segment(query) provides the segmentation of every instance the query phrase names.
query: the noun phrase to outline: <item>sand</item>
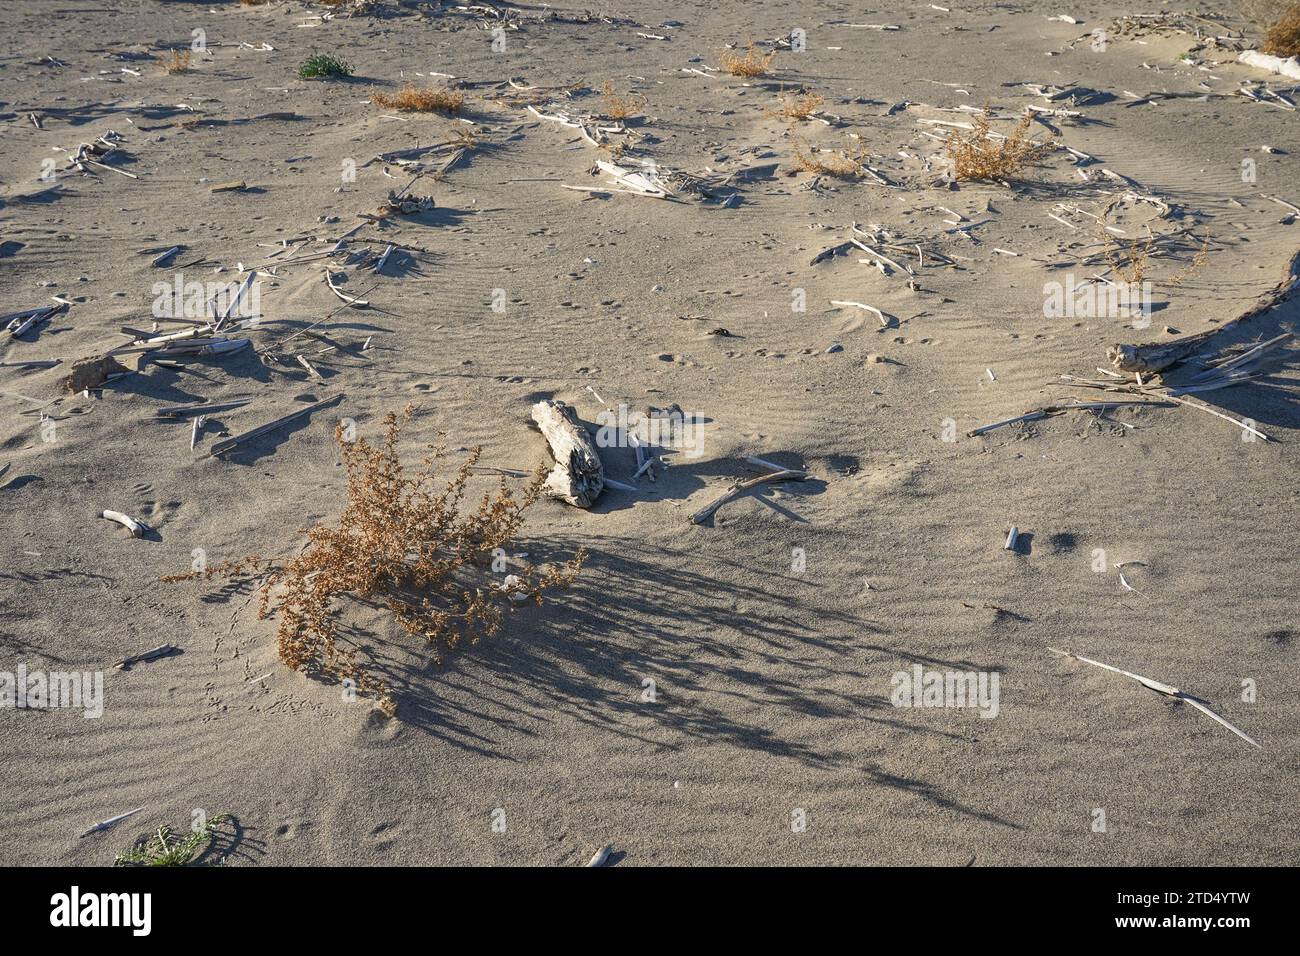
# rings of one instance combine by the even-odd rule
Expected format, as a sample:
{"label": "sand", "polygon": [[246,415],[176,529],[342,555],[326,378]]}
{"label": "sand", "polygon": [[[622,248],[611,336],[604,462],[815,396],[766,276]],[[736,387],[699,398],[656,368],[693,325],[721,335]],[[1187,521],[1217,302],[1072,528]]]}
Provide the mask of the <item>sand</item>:
{"label": "sand", "polygon": [[[1059,377],[1101,378],[1108,346],[1195,334],[1234,317],[1279,280],[1300,243],[1283,201],[1295,203],[1300,130],[1290,110],[1233,93],[1247,80],[1286,93],[1289,80],[1238,64],[1230,44],[1202,48],[1176,28],[1123,29],[1123,3],[921,5],[649,3],[599,9],[613,20],[542,19],[528,6],[498,53],[481,17],[415,1],[321,21],[321,5],[34,0],[5,11],[11,50],[0,61],[0,300],[6,313],[67,297],[75,304],[34,333],[0,345],[1,669],[103,671],[103,717],[68,710],[0,710],[0,863],[108,865],[141,832],[227,811],[238,819],[229,865],[582,864],[607,843],[617,864],[1293,864],[1300,827],[1295,562],[1300,427],[1293,362],[1269,379],[1195,397],[1277,439],[1247,442],[1234,424],[1184,407],[1071,413],[969,439],[968,430],[1054,402],[1100,397]],[[563,398],[589,420],[608,407],[678,406],[707,420],[698,458],[678,452],[634,493],[609,488],[590,511],[544,500],[531,511],[519,552],[592,555],[573,590],[513,615],[504,633],[433,662],[379,610],[351,607],[346,623],[397,680],[397,718],[282,665],[248,588],[158,581],[194,561],[295,553],[304,526],[338,514],[344,479],[333,427],[344,417],[373,437],[385,412],[415,403],[411,439],[482,448],[485,464],[526,471],[548,460],[545,440],[526,426],[532,402]],[[296,255],[322,251],[411,176],[378,154],[444,140],[464,122],[370,106],[372,92],[449,82],[455,76],[480,145],[445,175],[413,186],[437,208],[360,230],[358,237],[402,244],[382,274],[334,263],[369,309],[343,309],[312,260],[263,276],[254,351],[140,371],[47,407],[71,361],[131,342],[119,328],[148,329],[156,281],[228,282],[292,238]],[[699,176],[777,164],[729,205],[564,190],[608,184],[577,130],[537,118],[503,81],[577,89],[565,108],[599,111],[601,83],[645,96],[632,155]],[[1044,283],[1101,274],[1093,218],[1121,186],[1098,173],[1104,166],[1176,208],[1129,202],[1115,221],[1129,239],[1182,223],[1213,237],[1203,263],[1174,286],[1158,281],[1189,270],[1196,242],[1152,261],[1157,310],[1142,331],[1126,316],[1045,317]],[[988,102],[1005,133],[1028,104],[1081,113],[1047,120],[1090,164],[1058,150],[1022,184],[941,183],[945,126]],[[891,680],[912,668],[998,675],[998,716],[969,707],[894,707]],[[856,224],[884,227],[954,261],[882,274],[860,250],[809,265]],[[806,51],[779,50],[767,78],[705,75],[728,43],[784,37],[805,30]],[[697,527],[687,517],[754,469],[746,455],[809,470],[809,481],[757,488]],[[792,170],[794,147],[857,150],[898,188]],[[1190,707],[1047,649],[1051,645],[1184,688],[1259,742],[1257,749]],[[51,194],[40,163],[112,129],[122,147],[95,179],[61,171]],[[212,443],[339,392],[344,399],[221,458],[201,457]],[[188,424],[156,421],[159,407],[249,398],[250,405],[212,416],[193,453]],[[295,346],[321,375],[259,359],[271,344],[312,323],[342,348],[300,335]],[[296,68],[313,50],[344,56],[357,73],[350,81],[299,80]],[[819,91],[828,123],[773,117],[779,91]],[[1241,330],[1253,342],[1292,328],[1300,307],[1291,301]],[[161,71],[164,51],[187,47],[198,28],[207,41],[184,74]],[[1097,90],[1086,106],[1050,102],[1022,84]],[[154,530],[140,540],[97,515],[106,508],[137,516]],[[118,671],[112,662],[167,642],[182,652]],[[631,483],[632,450],[604,450],[609,477]],[[1195,9],[1245,28],[1233,4],[1208,0]],[[81,839],[90,824],[140,806],[133,818]],[[185,248],[164,268],[150,259],[175,244]]]}

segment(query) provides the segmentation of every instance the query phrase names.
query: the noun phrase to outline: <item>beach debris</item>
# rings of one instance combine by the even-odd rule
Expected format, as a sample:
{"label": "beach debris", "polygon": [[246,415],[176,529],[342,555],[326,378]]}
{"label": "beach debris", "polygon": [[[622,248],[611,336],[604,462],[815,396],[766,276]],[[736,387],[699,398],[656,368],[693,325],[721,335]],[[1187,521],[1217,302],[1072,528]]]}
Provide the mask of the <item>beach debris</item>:
{"label": "beach debris", "polygon": [[101,512],[100,517],[120,524],[127,528],[133,538],[142,538],[150,529],[146,524],[121,512],[106,510]]}
{"label": "beach debris", "polygon": [[1004,550],[1013,551],[1017,550],[1017,545],[1019,534],[1019,529],[1014,525],[1010,528],[1004,544]]}
{"label": "beach debris", "polygon": [[210,187],[210,192],[214,193],[232,191],[244,190],[247,186],[246,181],[241,180],[237,181],[229,181],[217,184]]}
{"label": "beach debris", "polygon": [[544,493],[580,508],[589,508],[599,496],[608,480],[605,476],[602,462],[586,429],[578,422],[576,412],[572,406],[560,400],[541,400],[532,406],[531,417],[547,441],[556,464],[547,476],[543,485]]}
{"label": "beach debris", "polygon": [[180,648],[171,644],[165,644],[134,655],[130,655],[114,663],[113,667],[120,670],[129,669],[133,664],[153,660],[180,652]]}
{"label": "beach debris", "polygon": [[350,296],[341,291],[336,285],[329,269],[328,268],[323,271],[324,278],[331,291],[342,301],[355,308],[365,308],[369,306],[368,300]]}
{"label": "beach debris", "polygon": [[155,267],[160,267],[166,264],[175,254],[181,250],[181,246],[173,246],[153,259],[151,264]]}
{"label": "beach debris", "polygon": [[38,307],[3,316],[0,316],[0,323],[4,323],[5,330],[11,338],[19,338],[27,332],[65,310],[68,305],[67,300],[56,300],[56,305]]}
{"label": "beach debris", "polygon": [[1206,702],[1177,688],[1159,681],[1146,677],[1070,652],[1048,647],[1052,653],[1077,660],[1127,677],[1160,694],[1185,701],[1252,745],[1261,749],[1261,745],[1235,726],[1213,711]]}
{"label": "beach debris", "polygon": [[142,806],[118,815],[96,823],[79,835],[79,838],[87,836],[93,833],[105,830],[110,828],[121,821],[126,819],[144,810],[145,806]]}
{"label": "beach debris", "polygon": [[67,162],[68,167],[77,169],[84,173],[89,174],[88,166],[112,171],[133,179],[139,179],[137,175],[101,161],[118,152],[120,135],[110,130],[92,142],[80,144]]}
{"label": "beach debris", "polygon": [[1170,341],[1143,345],[1131,345],[1117,344],[1108,349],[1107,356],[1113,369],[1123,372],[1149,374],[1160,372],[1183,362],[1201,352],[1212,338],[1231,325],[1247,317],[1243,315],[1237,319],[1209,330]]}
{"label": "beach debris", "polygon": [[217,457],[247,441],[260,436],[327,405],[344,399],[344,393],[339,393],[328,398],[312,403],[248,431],[213,444],[205,457]]}
{"label": "beach debris", "polygon": [[1238,55],[1238,60],[1247,65],[1285,76],[1292,79],[1300,79],[1300,61],[1294,56],[1284,58],[1264,53],[1257,50],[1245,50]]}
{"label": "beach debris", "polygon": [[376,213],[377,217],[383,219],[396,214],[409,215],[429,211],[435,208],[435,200],[431,197],[404,197],[401,192],[390,191],[388,199],[380,205]]}
{"label": "beach debris", "polygon": [[868,311],[876,315],[882,327],[888,328],[889,322],[884,313],[878,308],[862,303],[854,301],[842,300],[831,300],[830,304],[834,306],[843,307],[853,307]]}
{"label": "beach debris", "polygon": [[764,483],[790,481],[802,481],[808,478],[809,474],[802,470],[782,467],[756,458],[747,458],[750,463],[776,470],[753,478],[738,481],[722,495],[706,506],[689,516],[689,523],[697,525],[707,520],[724,505],[742,495],[747,491]]}
{"label": "beach debris", "polygon": [[592,857],[585,866],[593,868],[598,867],[603,867],[608,860],[613,849],[612,844],[606,844],[599,849]]}
{"label": "beach debris", "polygon": [[1060,414],[1067,411],[1108,409],[1116,407],[1146,405],[1161,406],[1169,406],[1171,402],[1155,399],[1141,399],[1139,400],[1122,400],[1091,402],[1076,402],[1063,405],[1049,405],[1012,418],[996,422],[970,430],[966,433],[968,437],[976,437],[1001,427],[1037,420]]}
{"label": "beach debris", "polygon": [[74,361],[68,375],[59,380],[59,386],[69,393],[73,394],[102,385],[111,377],[127,373],[128,369],[115,360],[111,355],[88,357]]}

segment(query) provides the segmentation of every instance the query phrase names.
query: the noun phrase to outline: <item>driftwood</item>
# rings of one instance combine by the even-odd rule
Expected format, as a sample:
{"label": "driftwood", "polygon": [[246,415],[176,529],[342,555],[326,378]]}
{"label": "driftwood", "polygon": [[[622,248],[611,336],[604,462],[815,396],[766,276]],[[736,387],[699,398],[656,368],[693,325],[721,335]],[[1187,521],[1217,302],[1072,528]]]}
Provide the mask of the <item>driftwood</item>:
{"label": "driftwood", "polygon": [[1060,414],[1067,411],[1082,410],[1098,410],[1118,407],[1147,405],[1160,406],[1169,406],[1170,401],[1142,399],[1138,400],[1122,400],[1095,402],[1078,402],[1067,405],[1050,405],[1010,419],[999,421],[967,431],[967,437],[975,437],[1001,427],[1037,420]]}
{"label": "driftwood", "polygon": [[1256,317],[1283,303],[1295,289],[1300,280],[1300,253],[1296,253],[1288,265],[1284,278],[1269,292],[1258,300],[1252,307],[1235,318],[1212,329],[1164,343],[1144,345],[1114,345],[1107,352],[1111,366],[1118,371],[1136,373],[1157,373],[1203,351],[1213,338],[1227,329]]}
{"label": "driftwood", "polygon": [[132,816],[140,812],[146,808],[142,806],[94,824],[89,828],[79,835],[84,837],[96,832],[107,829],[119,822]]}
{"label": "driftwood", "polygon": [[100,517],[121,524],[128,529],[132,537],[139,538],[149,531],[149,527],[142,522],[123,513],[110,510],[101,511]]}
{"label": "driftwood", "polygon": [[606,844],[597,851],[586,865],[588,867],[602,867],[608,860],[613,848],[611,844]]}
{"label": "driftwood", "polygon": [[736,483],[728,491],[711,503],[690,516],[689,520],[691,524],[702,524],[724,505],[757,485],[768,482],[792,480],[804,480],[809,476],[806,472],[795,469],[781,468],[774,472]]}
{"label": "driftwood", "polygon": [[573,407],[559,400],[542,400],[532,406],[531,415],[550,446],[556,465],[548,475],[543,485],[544,492],[580,508],[589,508],[602,492],[605,482],[603,465],[589,434],[579,422]]}
{"label": "driftwood", "polygon": [[1168,684],[1149,678],[1079,655],[1049,647],[1048,650],[1055,654],[1071,658],[1127,677],[1160,694],[1185,701],[1254,746],[1261,749],[1261,745],[1212,710],[1204,701]]}
{"label": "driftwood", "polygon": [[257,437],[324,406],[335,402],[343,398],[343,394],[339,393],[331,397],[300,408],[288,414],[248,431],[212,445],[206,457],[216,457],[244,442]]}
{"label": "driftwood", "polygon": [[122,659],[114,663],[115,669],[127,669],[133,664],[152,660],[179,652],[180,648],[170,644],[164,644],[152,649]]}

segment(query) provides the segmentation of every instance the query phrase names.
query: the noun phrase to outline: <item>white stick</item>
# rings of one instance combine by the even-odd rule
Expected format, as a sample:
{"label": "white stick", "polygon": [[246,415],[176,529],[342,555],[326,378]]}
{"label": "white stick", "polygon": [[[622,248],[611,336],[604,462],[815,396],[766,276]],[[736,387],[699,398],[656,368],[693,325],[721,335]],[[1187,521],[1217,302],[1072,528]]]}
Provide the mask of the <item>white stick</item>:
{"label": "white stick", "polygon": [[133,537],[140,538],[149,530],[148,526],[134,518],[119,512],[108,510],[104,510],[99,517],[120,523],[128,529]]}

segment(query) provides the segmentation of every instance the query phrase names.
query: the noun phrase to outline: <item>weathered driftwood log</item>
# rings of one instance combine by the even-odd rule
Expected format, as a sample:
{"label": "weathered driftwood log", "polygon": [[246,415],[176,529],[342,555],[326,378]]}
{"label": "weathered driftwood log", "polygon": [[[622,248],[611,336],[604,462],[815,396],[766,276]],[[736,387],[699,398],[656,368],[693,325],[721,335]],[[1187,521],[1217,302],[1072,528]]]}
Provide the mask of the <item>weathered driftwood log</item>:
{"label": "weathered driftwood log", "polygon": [[1170,367],[1204,350],[1211,339],[1225,330],[1266,312],[1285,301],[1295,289],[1300,278],[1300,253],[1296,253],[1288,264],[1285,276],[1271,291],[1259,299],[1252,307],[1235,318],[1213,329],[1167,342],[1144,345],[1115,345],[1108,349],[1108,358],[1112,367],[1122,372],[1154,373]]}
{"label": "weathered driftwood log", "polygon": [[542,400],[532,406],[531,415],[549,444],[556,463],[543,484],[543,492],[581,508],[589,508],[602,492],[605,482],[602,462],[587,431],[579,422],[573,407],[559,400]]}

